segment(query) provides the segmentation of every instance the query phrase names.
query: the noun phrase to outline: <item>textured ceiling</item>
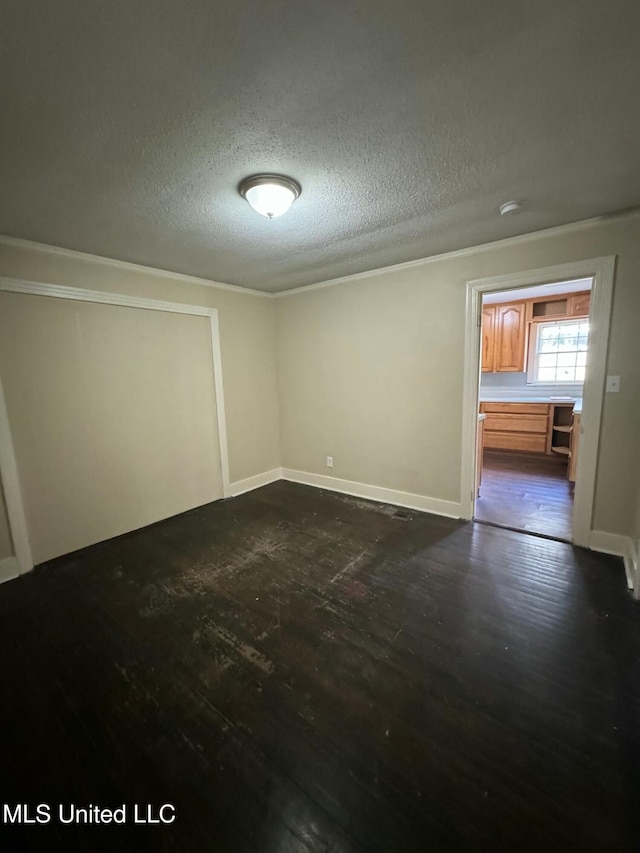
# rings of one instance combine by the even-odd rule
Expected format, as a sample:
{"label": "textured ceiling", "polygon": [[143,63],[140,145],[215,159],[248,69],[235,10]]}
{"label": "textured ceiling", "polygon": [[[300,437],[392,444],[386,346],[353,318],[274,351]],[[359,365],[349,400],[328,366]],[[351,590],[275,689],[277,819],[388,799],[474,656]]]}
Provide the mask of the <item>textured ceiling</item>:
{"label": "textured ceiling", "polygon": [[[640,3],[636,0],[393,0],[312,0],[111,0],[106,4],[77,0],[7,0],[0,32],[0,233],[268,291],[282,290],[640,205]],[[262,171],[285,173],[302,183],[302,195],[286,216],[270,222],[252,211],[235,189],[243,176]],[[499,203],[522,198],[527,208],[519,216],[499,218]]]}

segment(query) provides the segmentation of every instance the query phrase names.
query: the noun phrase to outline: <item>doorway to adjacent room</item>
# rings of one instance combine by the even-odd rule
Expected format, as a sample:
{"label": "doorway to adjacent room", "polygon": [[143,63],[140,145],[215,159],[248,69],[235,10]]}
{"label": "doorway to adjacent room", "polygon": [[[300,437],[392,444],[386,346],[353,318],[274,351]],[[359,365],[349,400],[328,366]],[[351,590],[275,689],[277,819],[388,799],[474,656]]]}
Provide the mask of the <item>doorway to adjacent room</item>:
{"label": "doorway to adjacent room", "polygon": [[595,471],[604,384],[613,273],[613,258],[605,258],[468,283],[463,465],[462,486],[467,518],[589,546],[595,485]]}
{"label": "doorway to adjacent room", "polygon": [[477,520],[571,541],[572,535],[573,493],[576,477],[583,388],[588,353],[590,301],[592,278],[482,295],[482,337],[478,432],[478,478],[474,516]]}

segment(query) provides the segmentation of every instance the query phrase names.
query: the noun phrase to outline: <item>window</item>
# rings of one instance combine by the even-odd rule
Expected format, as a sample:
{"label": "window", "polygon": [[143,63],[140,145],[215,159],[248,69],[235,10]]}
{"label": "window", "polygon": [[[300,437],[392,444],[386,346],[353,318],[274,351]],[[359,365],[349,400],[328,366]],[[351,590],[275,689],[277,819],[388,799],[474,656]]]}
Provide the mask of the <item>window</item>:
{"label": "window", "polygon": [[585,320],[564,321],[533,323],[530,352],[529,373],[528,381],[535,383],[575,383],[584,381],[588,345],[589,323]]}

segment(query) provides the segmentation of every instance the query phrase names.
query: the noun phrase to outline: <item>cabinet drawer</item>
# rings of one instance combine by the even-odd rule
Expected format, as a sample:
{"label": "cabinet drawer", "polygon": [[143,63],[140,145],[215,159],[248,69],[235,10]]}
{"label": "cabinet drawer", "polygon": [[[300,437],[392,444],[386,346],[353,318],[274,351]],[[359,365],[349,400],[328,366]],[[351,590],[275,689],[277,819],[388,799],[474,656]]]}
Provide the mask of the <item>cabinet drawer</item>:
{"label": "cabinet drawer", "polygon": [[546,414],[520,415],[522,414],[487,414],[485,425],[485,430],[490,431],[506,431],[547,434],[548,418]]}
{"label": "cabinet drawer", "polygon": [[486,402],[482,404],[485,413],[525,414],[542,414],[547,415],[549,410],[549,404],[533,403],[490,403]]}
{"label": "cabinet drawer", "polygon": [[484,447],[490,449],[498,449],[530,452],[544,454],[546,449],[546,435],[542,434],[538,435],[513,433],[491,432],[485,429],[484,438]]}

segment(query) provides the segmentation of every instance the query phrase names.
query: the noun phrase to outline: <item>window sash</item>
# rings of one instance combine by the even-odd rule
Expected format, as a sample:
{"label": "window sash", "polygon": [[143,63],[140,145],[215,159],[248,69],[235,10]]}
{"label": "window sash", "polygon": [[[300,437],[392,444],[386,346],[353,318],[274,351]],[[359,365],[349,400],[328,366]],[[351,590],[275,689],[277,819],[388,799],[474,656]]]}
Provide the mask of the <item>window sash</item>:
{"label": "window sash", "polygon": [[[552,320],[532,324],[527,382],[531,384],[541,384],[563,385],[583,383],[585,378],[589,328],[588,320],[582,319],[573,320]],[[558,378],[558,371],[571,371],[571,375],[566,378]]]}

